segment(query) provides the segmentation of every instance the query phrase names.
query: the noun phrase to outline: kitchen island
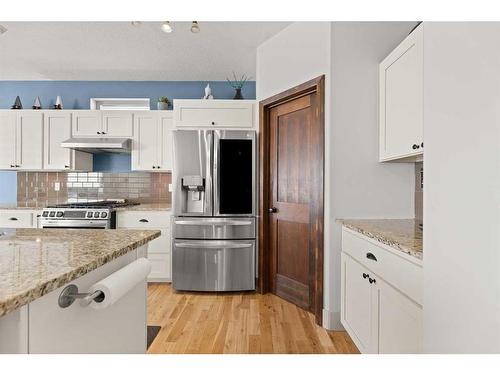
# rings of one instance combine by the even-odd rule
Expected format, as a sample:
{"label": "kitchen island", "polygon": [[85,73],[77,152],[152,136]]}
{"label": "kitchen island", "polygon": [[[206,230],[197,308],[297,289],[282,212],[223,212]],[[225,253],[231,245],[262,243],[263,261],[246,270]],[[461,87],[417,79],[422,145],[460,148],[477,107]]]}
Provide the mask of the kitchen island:
{"label": "kitchen island", "polygon": [[97,353],[146,352],[146,281],[141,282],[108,308],[96,309],[77,302],[66,308],[59,307],[58,300],[62,290],[69,284],[77,285],[80,293],[88,291],[94,284],[142,257],[147,256],[147,243],[161,235],[159,230],[106,230],[28,229],[0,230],[0,283],[0,353]]}

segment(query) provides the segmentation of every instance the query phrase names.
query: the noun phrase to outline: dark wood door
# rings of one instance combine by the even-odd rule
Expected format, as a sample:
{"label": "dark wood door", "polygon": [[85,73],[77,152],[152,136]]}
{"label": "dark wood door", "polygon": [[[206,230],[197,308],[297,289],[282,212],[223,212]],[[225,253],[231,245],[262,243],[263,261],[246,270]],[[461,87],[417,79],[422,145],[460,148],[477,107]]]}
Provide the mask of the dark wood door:
{"label": "dark wood door", "polygon": [[317,222],[322,219],[322,207],[319,211],[318,188],[318,178],[322,177],[323,162],[322,157],[322,129],[319,125],[317,106],[317,93],[313,92],[270,108],[269,115],[269,202],[270,268],[270,288],[273,293],[307,310],[314,311],[316,288],[316,275],[315,271],[317,243]]}

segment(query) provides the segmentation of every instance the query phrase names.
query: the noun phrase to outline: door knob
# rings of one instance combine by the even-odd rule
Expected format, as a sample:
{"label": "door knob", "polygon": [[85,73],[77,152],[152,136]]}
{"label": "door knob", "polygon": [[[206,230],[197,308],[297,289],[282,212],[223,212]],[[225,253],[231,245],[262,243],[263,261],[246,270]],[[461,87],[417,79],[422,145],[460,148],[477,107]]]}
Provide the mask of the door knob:
{"label": "door knob", "polygon": [[277,208],[276,207],[272,207],[268,209],[269,213],[274,213],[278,212]]}

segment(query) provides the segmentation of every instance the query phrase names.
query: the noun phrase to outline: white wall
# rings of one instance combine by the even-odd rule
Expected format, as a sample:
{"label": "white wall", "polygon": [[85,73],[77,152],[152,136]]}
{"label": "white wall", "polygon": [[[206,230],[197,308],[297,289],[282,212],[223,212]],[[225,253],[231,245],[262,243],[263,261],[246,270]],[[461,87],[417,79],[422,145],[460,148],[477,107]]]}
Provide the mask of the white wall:
{"label": "white wall", "polygon": [[324,326],[331,329],[340,329],[340,225],[334,222],[335,218],[358,217],[414,217],[413,201],[414,177],[413,164],[378,164],[378,62],[408,34],[414,23],[300,23],[292,24],[257,48],[257,100],[262,100],[325,73],[325,159],[325,273]]}
{"label": "white wall", "polygon": [[424,140],[425,144],[424,245],[425,250],[424,285],[424,351],[431,353],[473,353],[500,352],[500,48],[500,23],[429,23],[424,25]]}
{"label": "white wall", "polygon": [[329,311],[333,322],[338,322],[340,309],[340,273],[341,225],[335,221],[340,218],[414,218],[414,165],[407,163],[378,163],[379,138],[378,133],[378,72],[379,64],[408,34],[416,22],[332,22],[332,54],[331,131],[329,140],[331,151],[330,191],[330,225],[331,240],[325,261],[329,276],[326,287],[325,309]]}

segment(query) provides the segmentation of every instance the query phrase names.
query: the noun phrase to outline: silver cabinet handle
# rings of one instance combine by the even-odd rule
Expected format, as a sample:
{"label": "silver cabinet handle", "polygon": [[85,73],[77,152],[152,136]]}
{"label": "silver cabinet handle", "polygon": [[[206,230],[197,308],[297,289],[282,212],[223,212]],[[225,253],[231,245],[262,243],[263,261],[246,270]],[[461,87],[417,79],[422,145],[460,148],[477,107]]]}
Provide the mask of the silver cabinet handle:
{"label": "silver cabinet handle", "polygon": [[226,226],[224,225],[237,226],[250,225],[253,223],[250,221],[234,221],[226,220],[228,221],[206,222],[200,221],[184,220],[177,220],[173,223],[180,225],[187,225],[208,226]]}
{"label": "silver cabinet handle", "polygon": [[174,246],[178,248],[194,248],[201,249],[205,248],[216,249],[231,249],[246,248],[254,246],[250,243],[234,243],[218,244],[207,242],[188,242],[184,243],[175,243]]}
{"label": "silver cabinet handle", "polygon": [[150,222],[146,219],[140,219],[139,222],[146,223]]}

